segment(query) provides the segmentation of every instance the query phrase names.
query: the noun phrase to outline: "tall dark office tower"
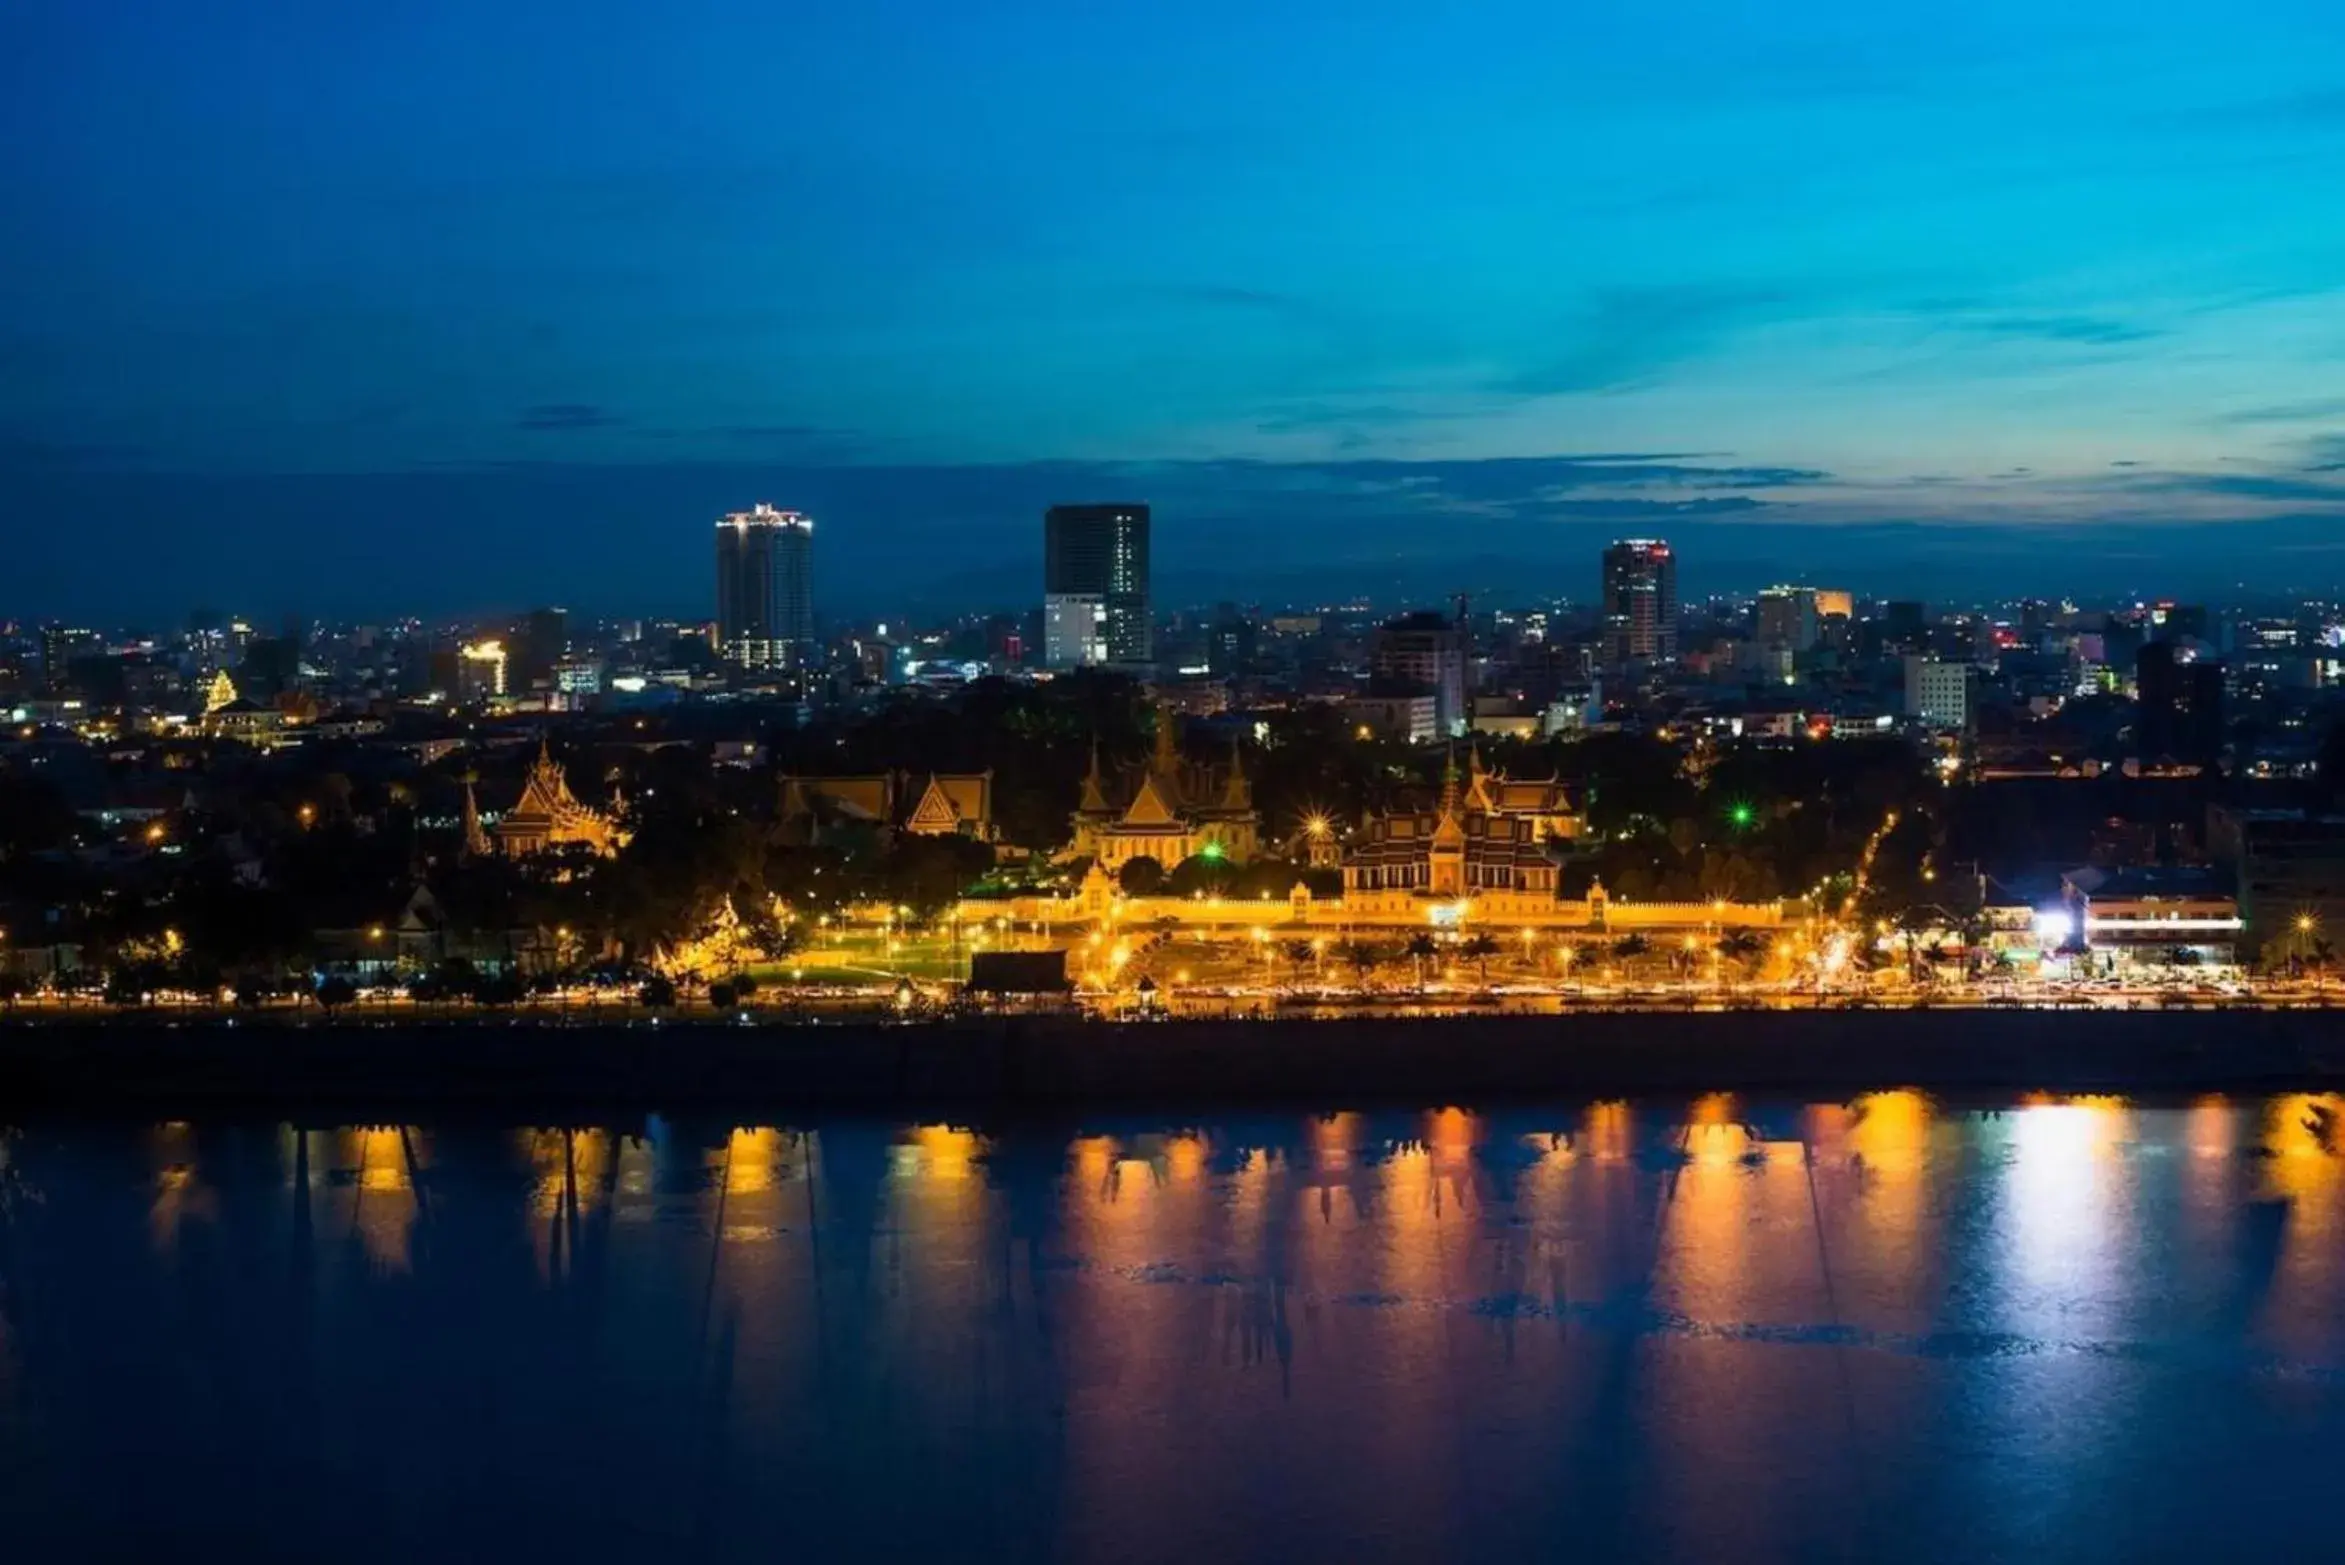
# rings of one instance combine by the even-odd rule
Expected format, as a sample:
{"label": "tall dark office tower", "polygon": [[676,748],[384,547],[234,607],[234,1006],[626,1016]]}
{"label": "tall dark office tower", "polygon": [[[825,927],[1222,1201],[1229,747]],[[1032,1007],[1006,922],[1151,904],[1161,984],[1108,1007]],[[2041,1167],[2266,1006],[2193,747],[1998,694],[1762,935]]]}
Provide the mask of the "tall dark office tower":
{"label": "tall dark office tower", "polygon": [[1467,640],[1462,625],[1437,612],[1420,611],[1389,621],[1378,630],[1373,653],[1371,694],[1406,691],[1429,693],[1434,697],[1434,725],[1437,735],[1447,737],[1462,732],[1466,718]]}
{"label": "tall dark office tower", "polygon": [[1056,668],[1096,662],[1141,665],[1153,661],[1153,626],[1150,587],[1150,510],[1146,504],[1111,503],[1053,506],[1045,515],[1045,660]]}
{"label": "tall dark office tower", "polygon": [[551,682],[555,665],[566,656],[569,643],[567,610],[556,607],[533,609],[517,628],[518,667],[513,672],[514,681],[522,690]]}
{"label": "tall dark office tower", "polygon": [[2223,699],[2225,679],[2222,663],[2185,657],[2175,642],[2161,639],[2144,643],[2136,657],[2137,702],[2134,751],[2144,761],[2170,760],[2209,765],[2219,757],[2224,744]]}
{"label": "tall dark office tower", "polygon": [[1678,603],[1674,554],[1668,542],[1648,539],[1618,540],[1603,553],[1602,601],[1607,657],[1613,664],[1644,660],[1667,661],[1677,655]]}
{"label": "tall dark office tower", "polygon": [[103,644],[96,632],[85,629],[50,624],[40,630],[42,675],[45,689],[52,694],[63,693],[71,683],[71,663],[77,657],[100,650]]}
{"label": "tall dark office tower", "polygon": [[759,502],[749,511],[728,514],[716,523],[717,612],[720,651],[728,661],[753,669],[797,670],[814,661],[815,645],[811,589],[811,518]]}

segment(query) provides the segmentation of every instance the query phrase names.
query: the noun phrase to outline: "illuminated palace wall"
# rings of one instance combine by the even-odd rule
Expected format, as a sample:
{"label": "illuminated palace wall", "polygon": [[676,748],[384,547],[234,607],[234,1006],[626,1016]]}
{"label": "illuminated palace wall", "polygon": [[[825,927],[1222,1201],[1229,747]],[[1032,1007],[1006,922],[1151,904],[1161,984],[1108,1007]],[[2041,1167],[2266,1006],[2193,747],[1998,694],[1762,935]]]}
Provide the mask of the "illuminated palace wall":
{"label": "illuminated palace wall", "polygon": [[1124,896],[1100,878],[1087,880],[1075,896],[962,902],[953,915],[962,923],[984,923],[1003,918],[1019,923],[1085,927],[1113,924],[1140,928],[1170,920],[1188,930],[1242,932],[1253,929],[1417,929],[1433,926],[1482,925],[1596,934],[1694,930],[1771,930],[1798,922],[1801,903],[1637,902],[1604,893],[1600,887],[1584,898],[1536,899],[1513,897],[1479,906],[1476,901],[1372,896],[1353,904],[1340,897],[1316,898],[1300,885],[1287,897],[1254,900]]}

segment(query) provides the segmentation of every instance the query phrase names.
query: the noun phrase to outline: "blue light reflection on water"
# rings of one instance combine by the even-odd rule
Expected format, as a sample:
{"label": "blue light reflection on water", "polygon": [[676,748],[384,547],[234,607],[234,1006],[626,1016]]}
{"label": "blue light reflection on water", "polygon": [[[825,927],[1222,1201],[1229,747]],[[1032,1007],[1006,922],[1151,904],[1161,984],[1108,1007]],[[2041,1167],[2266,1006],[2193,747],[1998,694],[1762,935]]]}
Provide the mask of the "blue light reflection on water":
{"label": "blue light reflection on water", "polygon": [[1906,1092],[1839,1104],[1688,1102],[969,1130],[825,1119],[790,1128],[649,1120],[630,1129],[25,1125],[0,1136],[0,1528],[16,1558],[72,1558],[194,1542],[236,1557],[416,1558],[553,1546],[654,1547],[685,1556],[783,1544],[802,1556],[1168,1560],[1612,1555],[1650,1559],[2112,1559],[2297,1550],[2345,1429],[2345,1102],[2311,1096],[2150,1108],[2103,1098],[1948,1111]]}

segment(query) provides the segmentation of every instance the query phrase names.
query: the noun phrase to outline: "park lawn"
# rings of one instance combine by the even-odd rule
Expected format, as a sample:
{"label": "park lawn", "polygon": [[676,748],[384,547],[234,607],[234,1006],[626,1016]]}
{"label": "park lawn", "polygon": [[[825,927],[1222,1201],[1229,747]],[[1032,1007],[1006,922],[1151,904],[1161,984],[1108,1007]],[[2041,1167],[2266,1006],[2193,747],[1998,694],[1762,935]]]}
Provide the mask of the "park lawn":
{"label": "park lawn", "polygon": [[925,981],[957,980],[966,977],[967,951],[956,953],[949,942],[906,941],[891,955],[880,942],[818,945],[792,952],[778,961],[753,964],[746,969],[763,984],[784,985],[794,982],[838,986],[891,986],[900,976]]}

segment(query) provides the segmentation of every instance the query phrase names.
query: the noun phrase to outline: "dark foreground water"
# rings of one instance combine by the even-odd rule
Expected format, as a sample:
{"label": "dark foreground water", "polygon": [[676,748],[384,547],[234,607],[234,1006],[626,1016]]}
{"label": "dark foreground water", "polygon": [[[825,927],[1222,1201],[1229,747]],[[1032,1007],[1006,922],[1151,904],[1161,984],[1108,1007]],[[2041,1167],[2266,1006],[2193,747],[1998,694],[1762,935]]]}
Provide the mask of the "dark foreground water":
{"label": "dark foreground water", "polygon": [[0,1557],[272,1559],[962,1559],[1224,1562],[1395,1559],[2054,1560],[2334,1558],[2338,1526],[2325,1503],[2345,1447],[2345,1100],[2306,1097],[2149,1108],[2108,1100],[1956,1111],[1893,1092],[1841,1104],[1700,1103],[967,1130],[836,1120],[778,1129],[656,1120],[605,1129],[30,1124],[0,1134]]}

